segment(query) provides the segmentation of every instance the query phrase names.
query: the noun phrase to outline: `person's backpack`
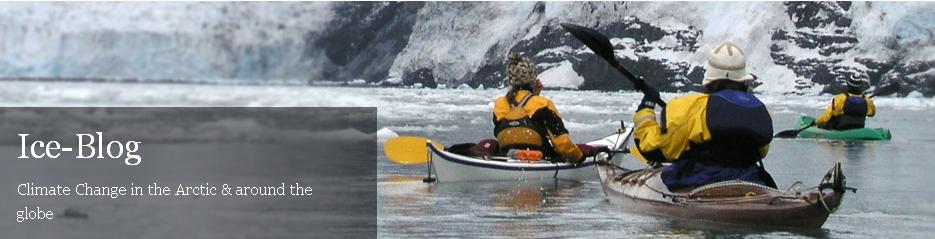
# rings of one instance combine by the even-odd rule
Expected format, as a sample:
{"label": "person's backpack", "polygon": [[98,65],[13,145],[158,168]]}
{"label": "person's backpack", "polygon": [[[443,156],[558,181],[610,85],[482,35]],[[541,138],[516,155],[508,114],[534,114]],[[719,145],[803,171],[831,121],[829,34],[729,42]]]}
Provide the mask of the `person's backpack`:
{"label": "person's backpack", "polygon": [[524,110],[524,106],[533,95],[528,93],[518,104],[511,104],[510,109],[499,123],[499,131],[496,136],[501,149],[538,149],[542,147],[543,143],[543,139],[538,126],[532,120]]}
{"label": "person's backpack", "polygon": [[868,106],[866,100],[862,95],[848,95],[845,100],[843,107],[843,111],[845,115],[848,115],[860,117],[865,117],[868,112]]}
{"label": "person's backpack", "polygon": [[852,95],[848,94],[843,105],[843,114],[836,118],[833,129],[840,130],[847,130],[851,129],[864,128],[867,114],[868,112],[868,106],[866,100],[863,95]]}

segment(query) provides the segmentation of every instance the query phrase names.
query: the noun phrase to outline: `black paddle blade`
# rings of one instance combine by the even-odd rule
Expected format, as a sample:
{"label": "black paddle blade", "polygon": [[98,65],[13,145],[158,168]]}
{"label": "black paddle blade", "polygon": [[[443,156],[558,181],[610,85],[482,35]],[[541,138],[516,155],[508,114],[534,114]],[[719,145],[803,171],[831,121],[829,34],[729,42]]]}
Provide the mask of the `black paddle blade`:
{"label": "black paddle blade", "polygon": [[614,53],[614,50],[612,45],[608,38],[602,34],[592,29],[568,23],[561,23],[560,25],[577,39],[583,43],[597,55],[612,63],[617,63]]}
{"label": "black paddle blade", "polygon": [[[644,91],[648,88],[644,81],[633,74],[619,62],[614,54],[614,49],[609,39],[605,36],[595,30],[585,27],[568,23],[561,23],[560,25],[574,37],[583,43],[597,55],[604,59],[626,77],[628,80],[632,82],[637,90]],[[656,102],[659,103],[664,106],[664,102]]]}
{"label": "black paddle blade", "polygon": [[795,138],[801,132],[811,127],[816,126],[816,122],[813,120],[806,126],[799,129],[790,130],[786,130],[778,133],[773,137],[775,138]]}
{"label": "black paddle blade", "polygon": [[786,130],[778,133],[773,137],[775,138],[796,138],[800,131],[802,130]]}
{"label": "black paddle blade", "polygon": [[[634,88],[645,93],[652,91],[655,95],[659,93],[649,87],[643,79],[636,76],[623,66],[616,58],[612,44],[608,38],[595,30],[585,27],[567,23],[561,23],[560,25],[574,37],[583,43],[597,55],[603,58],[620,72],[628,80],[633,84]],[[665,108],[666,103],[659,98],[656,103]]]}

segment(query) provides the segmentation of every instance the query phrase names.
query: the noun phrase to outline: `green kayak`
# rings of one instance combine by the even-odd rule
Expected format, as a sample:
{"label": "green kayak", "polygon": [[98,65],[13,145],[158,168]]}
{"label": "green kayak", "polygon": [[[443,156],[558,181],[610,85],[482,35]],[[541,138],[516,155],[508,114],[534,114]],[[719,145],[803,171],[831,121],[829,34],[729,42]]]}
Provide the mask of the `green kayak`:
{"label": "green kayak", "polygon": [[[837,130],[829,130],[818,128],[817,126],[813,126],[801,131],[797,136],[801,138],[818,138],[827,139],[850,140],[891,140],[891,135],[889,129],[881,128],[865,128],[839,131]],[[807,127],[815,118],[807,116],[802,116],[797,124],[797,128]]]}

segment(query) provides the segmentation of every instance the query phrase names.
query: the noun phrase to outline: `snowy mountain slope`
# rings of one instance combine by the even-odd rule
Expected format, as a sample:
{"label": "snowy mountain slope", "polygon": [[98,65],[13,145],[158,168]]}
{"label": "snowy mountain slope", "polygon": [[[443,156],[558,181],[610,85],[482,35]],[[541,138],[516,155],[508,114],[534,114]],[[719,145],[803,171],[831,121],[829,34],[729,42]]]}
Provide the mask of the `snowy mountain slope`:
{"label": "snowy mountain slope", "polygon": [[[931,66],[933,20],[930,13],[935,5],[929,3],[767,2],[642,2],[632,3],[588,2],[562,3],[544,2],[531,7],[520,5],[528,10],[497,21],[512,28],[497,27],[497,31],[528,31],[512,34],[501,32],[497,35],[524,35],[523,39],[514,43],[510,39],[479,46],[473,40],[495,40],[487,34],[464,35],[457,29],[432,29],[434,39],[429,43],[411,41],[407,49],[411,52],[441,46],[475,46],[450,49],[443,55],[432,55],[435,61],[419,64],[405,64],[409,68],[394,68],[390,74],[404,75],[412,69],[443,73],[428,77],[452,85],[466,84],[492,86],[502,82],[503,58],[507,51],[485,46],[515,44],[510,50],[518,51],[538,62],[539,71],[545,73],[558,69],[571,80],[551,79],[555,74],[545,74],[544,83],[557,82],[551,86],[585,89],[629,89],[628,83],[558,27],[559,22],[569,22],[592,27],[611,37],[624,64],[662,90],[675,91],[699,89],[703,65],[708,49],[721,42],[729,40],[743,46],[748,54],[750,71],[760,76],[759,92],[811,94],[838,91],[840,83],[849,75],[856,74],[869,77],[874,86],[897,81],[904,86],[900,93],[906,94],[915,89],[927,95],[935,94],[935,89],[925,86],[933,77],[928,71]],[[459,13],[459,17],[439,17],[449,26],[469,24],[485,17],[469,13]],[[472,7],[516,10],[517,4],[491,3],[473,3]],[[425,54],[401,54],[396,62],[426,62]],[[468,59],[467,67],[439,69],[437,62],[455,62]],[[486,51],[486,63],[475,69],[476,55]],[[883,25],[865,14],[885,14]],[[911,55],[903,55],[905,48],[923,48]],[[894,32],[899,40],[899,44],[888,43]],[[565,62],[571,63],[575,72],[568,72]],[[892,45],[890,49],[879,49],[887,44]],[[455,34],[440,38],[436,34]],[[489,25],[479,21],[475,26]],[[577,76],[583,77],[585,81],[577,81]],[[524,27],[531,22],[534,26]]]}
{"label": "snowy mountain slope", "polygon": [[816,94],[839,91],[842,80],[851,75],[867,76],[873,85],[900,84],[900,96],[915,92],[928,96],[935,95],[935,33],[935,3],[927,2],[466,2],[200,3],[171,2],[149,3],[16,3],[0,3],[0,77],[103,78],[192,81],[214,79],[254,82],[285,81],[364,81],[386,85],[500,87],[503,82],[503,58],[513,50],[535,60],[545,86],[557,88],[616,90],[633,88],[620,75],[559,27],[558,23],[569,22],[594,28],[610,37],[623,63],[662,91],[698,90],[708,49],[728,39],[741,46],[748,55],[748,70],[761,78],[755,91],[773,94]]}

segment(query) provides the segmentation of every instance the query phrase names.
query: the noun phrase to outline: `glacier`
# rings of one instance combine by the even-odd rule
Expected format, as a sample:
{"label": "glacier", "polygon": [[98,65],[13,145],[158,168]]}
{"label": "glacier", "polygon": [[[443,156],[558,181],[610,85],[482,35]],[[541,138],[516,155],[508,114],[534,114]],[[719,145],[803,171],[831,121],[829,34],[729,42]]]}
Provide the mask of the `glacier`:
{"label": "glacier", "polygon": [[841,82],[852,74],[869,78],[872,88],[897,83],[899,96],[935,96],[935,37],[935,3],[927,2],[312,2],[5,2],[0,5],[0,79],[47,80],[150,81],[314,85],[338,83],[361,85],[361,80],[373,85],[396,86],[497,88],[503,85],[503,58],[513,50],[533,59],[547,88],[589,90],[630,90],[633,86],[557,25],[567,22],[594,28],[610,36],[622,62],[656,88],[669,92],[699,91],[706,51],[716,44],[729,40],[743,47],[749,56],[748,69],[760,77],[756,91],[767,94],[817,95],[841,91]]}
{"label": "glacier", "polygon": [[237,3],[188,2],[5,2],[0,4],[0,72],[5,77],[23,77],[176,80],[219,79],[281,80],[307,79],[310,71],[316,71],[321,57],[315,57],[316,51],[306,51],[306,39],[309,35],[323,30],[326,23],[332,19],[330,3]]}

